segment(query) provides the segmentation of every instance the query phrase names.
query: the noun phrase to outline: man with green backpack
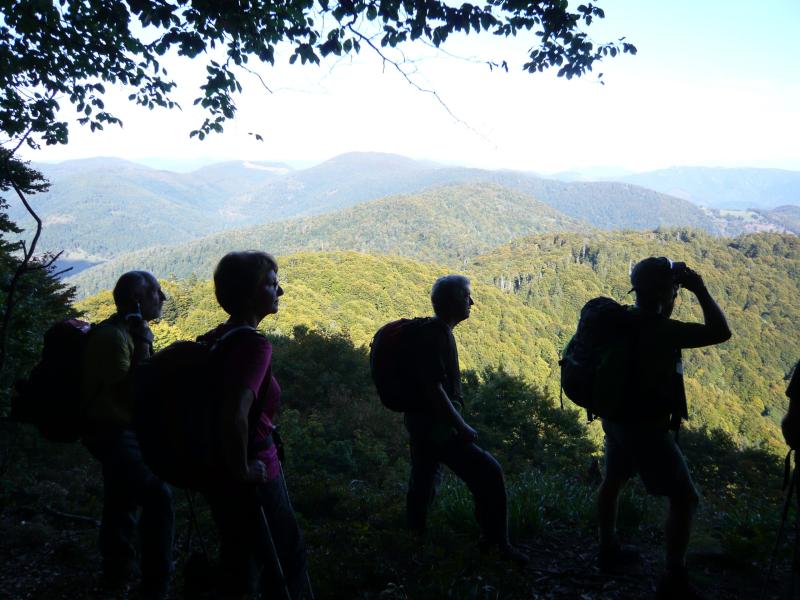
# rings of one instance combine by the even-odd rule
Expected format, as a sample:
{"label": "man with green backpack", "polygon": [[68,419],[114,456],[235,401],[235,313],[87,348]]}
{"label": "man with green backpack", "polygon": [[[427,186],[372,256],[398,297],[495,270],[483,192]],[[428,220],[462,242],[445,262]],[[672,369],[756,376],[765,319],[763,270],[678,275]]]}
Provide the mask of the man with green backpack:
{"label": "man with green backpack", "polygon": [[171,490],[145,464],[134,428],[134,370],[152,354],[153,334],[147,322],[159,318],[165,297],[158,282],[152,274],[142,271],[133,271],[122,274],[112,291],[117,313],[91,329],[81,358],[82,366],[81,414],[85,417],[84,445],[101,464],[104,490],[103,509],[99,540],[105,587],[116,588],[125,585],[137,567],[136,552],[133,540],[139,506],[143,510],[138,522],[141,546],[141,599],[159,600],[167,597],[169,580],[172,568],[172,551],[174,520]]}
{"label": "man with green backpack", "polygon": [[[669,511],[665,529],[666,571],[657,588],[657,598],[687,600],[701,596],[689,585],[685,561],[692,521],[699,499],[685,459],[677,443],[677,432],[681,419],[688,418],[683,380],[682,349],[708,346],[729,340],[731,333],[723,313],[708,291],[701,276],[683,263],[675,263],[663,257],[650,257],[634,265],[631,274],[631,283],[636,296],[636,306],[625,308],[629,317],[616,325],[616,338],[608,347],[618,348],[606,358],[621,384],[617,385],[595,381],[593,391],[603,390],[616,399],[593,398],[594,413],[601,417],[606,436],[604,477],[598,492],[598,512],[600,543],[598,565],[605,571],[622,570],[638,559],[638,553],[621,545],[615,533],[619,494],[627,480],[638,473],[650,494],[669,498]],[[680,286],[695,294],[703,313],[704,323],[686,323],[670,318]],[[595,375],[600,379],[614,379],[599,368]]]}

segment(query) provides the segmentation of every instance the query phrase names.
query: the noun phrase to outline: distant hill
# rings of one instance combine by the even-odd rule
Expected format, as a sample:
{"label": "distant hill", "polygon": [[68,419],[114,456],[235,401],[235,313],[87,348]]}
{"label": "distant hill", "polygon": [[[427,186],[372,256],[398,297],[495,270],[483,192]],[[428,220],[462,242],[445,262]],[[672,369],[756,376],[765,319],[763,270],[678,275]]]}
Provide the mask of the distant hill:
{"label": "distant hill", "polygon": [[[248,191],[268,180],[285,174],[289,169],[281,165],[236,162],[219,164],[183,174],[153,169],[131,162],[113,158],[97,158],[64,162],[56,165],[34,164],[52,183],[49,193],[31,196],[31,203],[46,223],[40,244],[42,250],[66,250],[68,255],[89,255],[108,258],[123,252],[158,244],[184,241],[215,231],[252,222],[246,218],[226,210],[230,196]],[[10,217],[22,227],[31,228],[33,222],[20,204],[12,198],[10,204]]]}
{"label": "distant hill", "polygon": [[800,205],[800,172],[774,169],[738,168],[675,167],[668,169],[636,174],[614,179],[642,186],[707,207],[725,209],[770,209],[785,205]]}
{"label": "distant hill", "polygon": [[578,231],[591,229],[590,225],[567,216],[528,195],[493,184],[467,184],[441,187],[410,195],[395,196],[314,217],[284,221],[224,232],[172,247],[158,247],[123,255],[112,261],[89,270],[71,280],[87,295],[112,286],[118,274],[131,269],[147,269],[160,276],[183,278],[193,275],[208,278],[220,256],[233,249],[262,248],[279,255],[291,254],[300,251],[349,250],[406,256],[447,264],[462,264],[498,245],[517,237],[545,231]]}
{"label": "distant hill", "polygon": [[762,210],[756,211],[770,222],[800,236],[800,206],[789,205],[787,206],[781,206],[771,210]]}
{"label": "distant hill", "polygon": [[660,226],[687,226],[714,231],[714,223],[695,206],[688,202],[628,184],[612,182],[568,182],[542,178],[533,174],[513,171],[495,171],[458,167],[448,167],[395,155],[376,153],[348,153],[309,169],[297,171],[283,178],[268,182],[262,188],[236,198],[232,203],[232,210],[258,216],[262,221],[324,213],[388,195],[414,192],[440,185],[483,182],[494,183],[528,194],[572,217],[588,221],[602,229],[653,229]]}
{"label": "distant hill", "polygon": [[[528,194],[571,217],[587,221],[602,229],[651,229],[661,226],[689,226],[714,232],[714,221],[691,203],[629,184],[610,182],[567,182],[541,178],[529,173],[449,167],[390,154],[350,152],[313,167],[295,171],[280,163],[230,162],[207,166],[190,173],[172,173],[117,159],[103,158],[37,165],[53,183],[50,193],[32,197],[33,203],[47,223],[41,242],[41,250],[66,250],[65,259],[84,261],[86,256],[105,260],[130,251],[163,244],[175,244],[223,230],[330,212],[391,195],[414,193],[441,185],[477,183],[493,183]],[[23,227],[33,225],[16,201],[11,200],[11,217]]]}

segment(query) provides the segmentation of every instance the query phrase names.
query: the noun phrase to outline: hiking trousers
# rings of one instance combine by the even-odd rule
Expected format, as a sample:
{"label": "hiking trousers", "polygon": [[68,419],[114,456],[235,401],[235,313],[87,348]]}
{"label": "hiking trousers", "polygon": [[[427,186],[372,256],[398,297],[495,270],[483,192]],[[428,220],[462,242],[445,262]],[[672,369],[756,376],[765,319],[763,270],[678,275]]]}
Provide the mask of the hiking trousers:
{"label": "hiking trousers", "polygon": [[[84,444],[93,456],[100,461],[102,467],[104,498],[102,518],[99,536],[99,547],[102,557],[104,574],[112,575],[136,559],[134,536],[138,525],[141,549],[142,590],[157,592],[167,588],[173,565],[174,510],[171,489],[154,474],[144,462],[135,432],[128,430],[117,431],[96,435],[84,440]],[[136,517],[141,506],[141,518]]]}
{"label": "hiking trousers", "polygon": [[[225,593],[252,594],[261,589],[262,598],[282,600],[287,595],[275,563],[270,537],[275,548],[291,598],[295,600],[309,597],[306,550],[299,525],[290,502],[282,471],[278,477],[261,484],[232,484],[209,491],[206,495],[220,535],[220,563],[222,578],[221,584]],[[264,516],[267,521],[269,533],[264,524]]]}
{"label": "hiking trousers", "polygon": [[407,494],[407,516],[409,529],[425,531],[428,511],[438,493],[441,481],[441,465],[446,465],[467,485],[473,497],[476,518],[482,533],[483,540],[492,544],[508,544],[507,497],[503,470],[495,458],[489,453],[473,443],[462,441],[454,437],[442,442],[433,441],[424,433],[417,433],[410,429],[411,474]]}

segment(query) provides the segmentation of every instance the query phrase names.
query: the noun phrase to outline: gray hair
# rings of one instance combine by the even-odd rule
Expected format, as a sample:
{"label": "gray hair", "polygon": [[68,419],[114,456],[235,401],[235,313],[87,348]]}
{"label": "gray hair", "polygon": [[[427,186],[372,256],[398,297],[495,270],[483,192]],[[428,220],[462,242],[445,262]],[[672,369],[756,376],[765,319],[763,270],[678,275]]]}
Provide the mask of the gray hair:
{"label": "gray hair", "polygon": [[457,292],[464,289],[470,285],[470,280],[463,275],[451,274],[438,278],[431,289],[431,302],[433,306],[434,312],[438,315],[446,313],[456,296]]}

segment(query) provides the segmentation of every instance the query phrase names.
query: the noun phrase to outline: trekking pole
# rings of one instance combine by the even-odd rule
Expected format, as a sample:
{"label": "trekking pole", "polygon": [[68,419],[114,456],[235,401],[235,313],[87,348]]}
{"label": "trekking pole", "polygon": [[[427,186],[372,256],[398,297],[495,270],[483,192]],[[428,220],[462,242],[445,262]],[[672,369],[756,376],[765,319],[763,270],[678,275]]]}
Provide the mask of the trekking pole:
{"label": "trekking pole", "polygon": [[[284,475],[282,465],[282,463],[279,463],[281,472],[281,477],[280,477],[288,506],[294,515],[294,510],[292,505]],[[308,600],[315,600],[312,587],[309,572],[306,564],[305,573],[306,586],[307,592],[307,596]]]}
{"label": "trekking pole", "polygon": [[201,533],[194,506],[194,500],[192,492],[187,489],[185,490],[190,513],[189,530],[187,536],[187,549],[191,551],[192,529],[195,530],[200,543],[200,547],[206,560],[209,558],[204,539]]}
{"label": "trekking pole", "polygon": [[[789,449],[785,461],[784,489],[788,489],[786,498],[783,505],[782,516],[777,534],[776,539],[771,555],[768,571],[762,586],[760,597],[763,600],[766,596],[768,586],[773,577],[778,550],[782,539],[788,515],[795,486],[797,485],[797,465],[791,470],[791,455],[793,450]],[[796,530],[795,553],[797,552],[797,532]],[[800,513],[797,517],[800,518]]]}
{"label": "trekking pole", "polygon": [[293,600],[284,573],[273,538],[271,534],[271,530],[263,506],[259,501],[259,509],[271,553],[276,572],[282,585],[285,599],[288,600]]}

